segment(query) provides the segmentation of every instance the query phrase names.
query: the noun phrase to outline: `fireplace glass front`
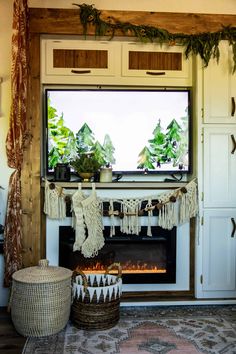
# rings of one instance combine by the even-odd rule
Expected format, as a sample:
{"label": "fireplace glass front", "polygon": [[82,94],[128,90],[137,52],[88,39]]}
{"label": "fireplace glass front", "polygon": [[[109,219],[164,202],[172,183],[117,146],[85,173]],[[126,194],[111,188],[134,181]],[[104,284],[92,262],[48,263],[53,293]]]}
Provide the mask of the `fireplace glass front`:
{"label": "fireplace glass front", "polygon": [[104,231],[105,243],[104,247],[98,252],[98,255],[92,258],[85,258],[80,251],[73,252],[73,246],[75,239],[75,233],[72,227],[66,226],[59,226],[59,266],[65,267],[73,270],[79,267],[84,273],[97,273],[105,271],[108,266],[115,262],[120,262],[122,269],[122,275],[123,283],[128,284],[141,284],[176,283],[176,230],[175,226],[172,230],[166,230],[159,227],[152,227],[152,237],[146,235],[146,227],[142,227],[139,236],[120,233],[118,227],[114,237],[109,237],[109,227],[105,227]]}

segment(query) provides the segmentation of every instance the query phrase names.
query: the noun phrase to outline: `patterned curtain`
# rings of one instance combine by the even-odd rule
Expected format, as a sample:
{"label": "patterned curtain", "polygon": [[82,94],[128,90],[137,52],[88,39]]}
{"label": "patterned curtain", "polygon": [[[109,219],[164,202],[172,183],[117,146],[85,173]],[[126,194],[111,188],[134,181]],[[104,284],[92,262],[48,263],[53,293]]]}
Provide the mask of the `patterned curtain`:
{"label": "patterned curtain", "polygon": [[13,19],[12,50],[11,85],[11,99],[10,122],[9,128],[6,140],[6,152],[9,167],[14,169],[9,181],[9,186],[4,236],[4,247],[5,269],[4,285],[8,287],[11,281],[11,277],[13,273],[22,267],[22,220],[21,197],[21,169],[23,161],[23,150],[27,140],[26,121],[27,88],[28,84],[28,65],[27,61],[28,53],[28,11],[27,0],[14,0],[13,5]]}

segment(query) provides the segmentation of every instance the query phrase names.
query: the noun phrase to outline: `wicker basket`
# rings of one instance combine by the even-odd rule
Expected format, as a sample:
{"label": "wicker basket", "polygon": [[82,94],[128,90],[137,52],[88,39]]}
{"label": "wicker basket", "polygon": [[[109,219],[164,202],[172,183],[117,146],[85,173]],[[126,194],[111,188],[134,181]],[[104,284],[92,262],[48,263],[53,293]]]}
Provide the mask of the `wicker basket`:
{"label": "wicker basket", "polygon": [[[92,329],[102,330],[110,328],[116,325],[120,317],[120,299],[122,291],[121,268],[119,263],[113,263],[107,270],[105,274],[84,274],[80,269],[76,269],[73,274],[73,296],[74,300],[71,309],[71,319],[76,327],[87,330]],[[117,276],[109,274],[110,270],[116,267],[118,268],[118,274]]]}
{"label": "wicker basket", "polygon": [[72,271],[67,268],[48,266],[48,260],[40,260],[38,266],[26,268],[18,271],[13,274],[13,279],[10,303],[12,320],[17,332],[24,336],[35,336],[35,337],[52,335],[63,329],[67,323],[69,319],[72,295],[71,290],[71,281]]}

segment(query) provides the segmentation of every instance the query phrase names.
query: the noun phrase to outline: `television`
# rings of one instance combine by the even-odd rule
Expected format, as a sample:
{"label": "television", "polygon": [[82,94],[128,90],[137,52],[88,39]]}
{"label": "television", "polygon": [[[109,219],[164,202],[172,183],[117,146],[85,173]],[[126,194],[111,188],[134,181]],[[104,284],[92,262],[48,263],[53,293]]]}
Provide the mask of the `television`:
{"label": "television", "polygon": [[79,153],[93,153],[107,165],[112,166],[113,173],[121,176],[127,174],[141,175],[146,174],[187,174],[191,172],[191,90],[186,88],[168,89],[113,87],[98,86],[94,87],[80,86],[82,87],[46,87],[44,91],[45,133],[44,156],[46,174],[52,173],[57,163],[70,163]]}

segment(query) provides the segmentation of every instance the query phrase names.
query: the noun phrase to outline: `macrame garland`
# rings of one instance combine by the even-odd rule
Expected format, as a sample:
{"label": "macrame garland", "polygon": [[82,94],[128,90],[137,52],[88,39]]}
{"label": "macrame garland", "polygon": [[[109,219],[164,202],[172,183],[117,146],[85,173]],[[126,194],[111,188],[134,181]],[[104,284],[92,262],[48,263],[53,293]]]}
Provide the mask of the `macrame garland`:
{"label": "macrame garland", "polygon": [[[148,212],[147,236],[152,236],[151,225],[153,214],[155,208],[159,210],[158,221],[158,225],[165,229],[172,229],[173,227],[186,222],[191,218],[197,215],[198,211],[198,200],[197,181],[195,179],[184,186],[173,191],[166,192],[157,196],[151,196],[143,198],[115,200],[120,206],[120,210],[114,210],[114,200],[110,199],[109,200],[109,209],[107,213],[103,214],[103,201],[97,198],[94,183],[92,184],[93,188],[91,195],[87,198],[81,191],[81,186],[72,197],[72,206],[75,216],[76,242],[75,240],[74,250],[80,250],[85,257],[93,257],[104,244],[103,227],[103,215],[107,215],[110,217],[110,238],[115,234],[115,216],[120,217],[120,233],[139,235],[141,230],[140,217],[144,211]],[[45,199],[44,212],[51,218],[63,219],[66,216],[65,191],[53,183],[49,183],[46,179],[45,184]],[[141,210],[142,202],[146,200],[148,201],[144,209]],[[158,204],[153,204],[152,199],[158,199]],[[88,237],[86,237],[86,228],[88,232]]]}
{"label": "macrame garland", "polygon": [[80,251],[83,243],[84,242],[86,238],[86,234],[85,230],[86,226],[84,220],[83,212],[82,201],[86,198],[81,189],[81,183],[79,183],[78,186],[78,190],[73,194],[72,199],[72,211],[74,212],[75,216],[75,226],[74,224],[75,232],[75,241],[73,247],[73,251]]}
{"label": "macrame garland", "polygon": [[63,190],[62,188],[57,186],[53,183],[49,183],[46,179],[45,181],[45,196],[44,209],[44,213],[48,215],[50,217],[48,218],[57,219],[62,219],[66,217],[66,205],[65,203]]}

